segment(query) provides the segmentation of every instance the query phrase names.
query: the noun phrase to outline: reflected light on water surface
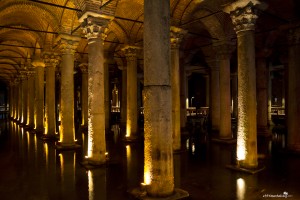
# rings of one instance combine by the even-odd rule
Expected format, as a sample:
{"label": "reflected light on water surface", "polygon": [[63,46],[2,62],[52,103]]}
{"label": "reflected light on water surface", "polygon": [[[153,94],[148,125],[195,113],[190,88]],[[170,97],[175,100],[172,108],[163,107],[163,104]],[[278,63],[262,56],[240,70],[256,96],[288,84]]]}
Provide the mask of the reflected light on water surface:
{"label": "reflected light on water surface", "polygon": [[237,200],[244,200],[246,190],[246,186],[245,182],[243,178],[238,178],[236,184],[237,189],[236,187],[237,195]]}

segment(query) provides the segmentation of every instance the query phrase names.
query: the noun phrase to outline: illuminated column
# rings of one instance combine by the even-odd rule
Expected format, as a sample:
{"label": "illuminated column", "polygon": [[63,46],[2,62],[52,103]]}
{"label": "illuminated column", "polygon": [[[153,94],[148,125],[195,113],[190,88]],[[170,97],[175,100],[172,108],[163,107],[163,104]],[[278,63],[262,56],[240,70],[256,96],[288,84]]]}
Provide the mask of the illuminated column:
{"label": "illuminated column", "polygon": [[215,49],[216,49],[219,65],[220,74],[219,75],[219,99],[220,109],[219,130],[220,128],[219,135],[220,139],[232,139],[231,122],[231,102],[230,81],[230,64],[231,48],[230,44],[226,44],[226,42],[222,42],[222,44],[216,44]]}
{"label": "illuminated column", "polygon": [[61,94],[60,114],[61,120],[60,131],[60,135],[59,148],[73,148],[77,147],[75,140],[74,114],[74,54],[80,39],[79,37],[65,34],[60,34],[57,39],[58,44],[62,55],[61,56],[61,91],[60,96]]}
{"label": "illuminated column", "polygon": [[218,63],[216,59],[211,59],[213,60],[207,60],[207,62],[210,67],[210,113],[211,127],[212,131],[219,131],[220,123],[220,78],[220,74],[219,67]]}
{"label": "illuminated column", "polygon": [[147,195],[155,197],[163,197],[172,195],[174,191],[173,151],[172,144],[172,101],[170,67],[170,0],[145,0],[144,5],[144,91],[144,157],[145,161],[144,168],[144,183],[146,186]]}
{"label": "illuminated column", "polygon": [[21,71],[20,73],[22,73],[18,75],[19,82],[18,93],[18,104],[17,117],[17,121],[20,122],[21,122],[22,112],[23,92],[23,83],[24,75]]}
{"label": "illuminated column", "polygon": [[300,151],[300,125],[299,121],[300,115],[300,106],[299,102],[300,96],[300,78],[299,80],[300,71],[299,67],[300,63],[299,57],[300,53],[300,28],[295,29],[290,31],[289,41],[290,40],[288,64],[288,87],[287,118],[287,128],[288,134],[287,132],[288,137],[287,144],[288,148],[293,151]]}
{"label": "illuminated column", "polygon": [[126,127],[126,119],[127,113],[126,115],[127,105],[127,94],[126,96],[127,88],[127,70],[126,66],[121,66],[117,67],[121,70],[122,70],[122,84],[121,103],[120,107],[121,117],[121,128]]}
{"label": "illuminated column", "polygon": [[82,77],[81,94],[81,98],[82,116],[82,124],[80,124],[84,127],[87,127],[88,125],[88,65],[87,63],[83,63],[79,65],[82,73]]}
{"label": "illuminated column", "polygon": [[173,145],[173,149],[174,151],[182,149],[181,148],[181,128],[180,121],[181,123],[180,114],[180,89],[179,60],[179,50],[180,44],[184,36],[187,32],[186,30],[181,29],[174,26],[172,26],[170,30],[171,56],[171,76],[172,108],[172,125]]}
{"label": "illuminated column", "polygon": [[36,60],[33,60],[32,64],[35,68],[35,100],[34,115],[35,127],[35,131],[39,133],[43,133],[44,131],[44,69],[45,65],[43,61],[38,59],[34,59]]}
{"label": "illuminated column", "polygon": [[14,81],[12,80],[10,80],[9,84],[10,88],[9,92],[10,91],[9,95],[10,93],[9,100],[9,104],[10,118],[13,119],[14,115],[14,106],[15,108],[14,102],[15,98],[14,93]]}
{"label": "illuminated column", "polygon": [[110,93],[110,89],[109,72],[109,64],[107,58],[109,56],[105,55],[104,56],[104,60],[106,60],[106,62],[104,64],[104,98],[105,118],[105,130],[108,134],[110,130],[110,118],[111,110]]}
{"label": "illuminated column", "polygon": [[266,58],[259,58],[255,61],[257,61],[256,74],[257,94],[257,131],[259,135],[263,135],[267,136],[271,134],[270,133],[268,129],[268,77],[269,79],[268,74],[269,73],[267,65]]}
{"label": "illuminated column", "polygon": [[104,164],[106,160],[105,124],[105,95],[104,97],[105,89],[105,79],[104,75],[105,71],[104,66],[105,61],[104,56],[104,50],[103,45],[106,34],[105,35],[106,26],[109,20],[91,17],[87,17],[79,20],[83,21],[84,31],[87,37],[88,41],[88,84],[88,94],[89,92],[88,101],[88,149],[87,162],[94,164]]}
{"label": "illuminated column", "polygon": [[20,122],[25,125],[26,125],[27,117],[27,112],[28,96],[28,78],[27,71],[23,71],[22,78],[22,86],[23,84],[22,91],[22,110],[21,114],[22,114]]}
{"label": "illuminated column", "polygon": [[46,67],[46,91],[45,112],[45,126],[44,139],[55,139],[56,127],[55,106],[55,68],[59,62],[59,58],[57,54],[53,52],[44,52],[43,55],[43,59],[45,63]]}
{"label": "illuminated column", "polygon": [[233,73],[232,76],[232,93],[233,109],[232,107],[233,111],[232,110],[233,114],[233,117],[236,118],[237,118],[238,107],[237,104],[238,103],[237,100],[237,89],[238,85],[237,81],[238,81],[237,77],[237,73]]}
{"label": "illuminated column", "polygon": [[230,14],[237,36],[238,60],[238,110],[237,133],[237,161],[240,166],[246,168],[255,168],[258,166],[257,153],[257,126],[256,113],[257,115],[256,106],[256,82],[255,59],[255,43],[254,34],[255,24],[257,17],[254,6],[260,5],[260,1],[248,0],[240,0],[227,6],[224,11]]}
{"label": "illuminated column", "polygon": [[18,102],[18,86],[19,82],[17,78],[15,78],[14,83],[13,89],[14,91],[13,98],[14,96],[13,105],[13,119],[16,120],[17,118]]}
{"label": "illuminated column", "polygon": [[34,69],[31,69],[31,67],[28,71],[28,96],[27,94],[28,99],[27,110],[28,110],[27,115],[27,123],[26,125],[31,128],[34,128],[34,94],[35,90],[34,77],[34,73],[35,75]]}
{"label": "illuminated column", "polygon": [[137,131],[138,131],[137,118],[138,109],[137,108],[137,55],[139,48],[134,46],[128,46],[128,45],[122,49],[125,51],[125,54],[127,62],[127,90],[126,94],[127,100],[127,107],[126,114],[127,112],[126,125],[126,140],[134,140],[138,138]]}

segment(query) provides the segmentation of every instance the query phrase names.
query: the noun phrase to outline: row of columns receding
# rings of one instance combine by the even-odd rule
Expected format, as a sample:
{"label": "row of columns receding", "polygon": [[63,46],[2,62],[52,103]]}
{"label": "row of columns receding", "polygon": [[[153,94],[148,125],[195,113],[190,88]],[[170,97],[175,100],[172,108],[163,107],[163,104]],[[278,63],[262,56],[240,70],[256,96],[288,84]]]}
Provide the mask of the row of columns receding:
{"label": "row of columns receding", "polygon": [[[181,126],[185,113],[181,114],[180,82],[179,45],[186,32],[180,28],[170,27],[170,6],[168,0],[146,0],[144,4],[145,8],[144,19],[144,88],[143,95],[144,117],[144,185],[149,196],[171,196],[174,192],[173,151],[181,149]],[[31,64],[34,68],[29,65],[28,72],[21,73],[19,82],[12,82],[10,93],[10,116],[18,121],[44,133],[44,137],[55,137],[56,130],[55,99],[55,68],[61,61],[60,121],[59,148],[76,148],[74,121],[74,53],[81,38],[65,34],[60,34],[56,41],[61,55],[51,52],[44,52],[41,58],[35,58]],[[258,94],[256,84],[257,78],[264,73],[265,63],[259,61],[258,74],[255,69],[255,45],[254,34],[256,17],[255,8],[261,4],[256,1],[247,0],[247,4],[233,3],[224,9],[230,14],[237,34],[238,61],[237,82],[238,87],[237,159],[239,166],[246,168],[254,168],[258,167],[257,156],[257,127],[267,127],[267,104],[265,83],[260,83]],[[106,161],[106,150],[105,133],[108,123],[107,111],[108,103],[105,87],[105,81],[108,74],[108,68],[105,64],[104,49],[103,45],[107,25],[113,17],[100,18],[89,15],[84,15],[80,20],[83,24],[85,34],[88,40],[88,65],[82,65],[82,88],[88,88],[82,91],[82,124],[88,126],[88,142],[87,163],[103,165]],[[212,129],[218,129],[220,139],[232,139],[231,127],[230,68],[230,46],[226,43],[217,44],[217,59],[209,63],[211,67],[210,83],[211,93],[210,109]],[[137,55],[140,47],[127,45],[124,49],[127,61],[126,77],[127,75],[126,98],[127,103],[126,112],[126,136],[129,141],[138,138],[137,113]],[[288,131],[290,135],[288,141],[289,146],[296,150],[300,150],[300,140],[298,134],[300,127],[296,121],[299,114],[299,105],[293,101],[288,102]],[[299,73],[296,56],[300,53],[299,34],[295,33],[297,44],[291,46],[289,61],[289,99],[297,99],[299,92],[295,92],[299,80],[290,78]],[[45,111],[44,116],[44,68],[46,68],[46,88]],[[261,110],[257,113],[257,106],[263,106]]]}

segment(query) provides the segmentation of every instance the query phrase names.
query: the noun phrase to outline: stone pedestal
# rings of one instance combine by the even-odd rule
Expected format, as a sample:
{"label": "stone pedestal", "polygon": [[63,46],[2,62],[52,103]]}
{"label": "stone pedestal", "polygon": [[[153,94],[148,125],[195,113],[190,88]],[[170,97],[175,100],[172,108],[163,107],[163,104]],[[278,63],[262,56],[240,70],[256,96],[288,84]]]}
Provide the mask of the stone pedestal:
{"label": "stone pedestal", "polygon": [[104,75],[105,73],[104,65],[105,61],[104,54],[103,42],[106,36],[105,31],[106,26],[109,20],[100,18],[89,17],[80,19],[84,26],[84,32],[88,39],[88,94],[89,92],[88,101],[88,151],[87,160],[89,164],[100,165],[105,164],[106,160],[106,152],[105,129],[105,89],[105,79]]}
{"label": "stone pedestal", "polygon": [[237,142],[237,159],[238,165],[244,168],[258,168],[257,147],[257,124],[256,113],[257,115],[256,106],[256,82],[255,59],[255,43],[254,34],[255,24],[257,17],[255,7],[260,5],[260,1],[246,0],[239,0],[227,6],[224,11],[230,14],[237,34],[238,62],[238,107]]}
{"label": "stone pedestal", "polygon": [[45,65],[44,62],[37,58],[38,59],[33,60],[32,64],[35,68],[35,94],[34,115],[35,127],[35,131],[38,133],[43,133],[44,131],[44,69]]}
{"label": "stone pedestal", "polygon": [[180,82],[179,67],[180,69],[179,62],[179,50],[180,44],[184,36],[184,35],[188,32],[184,30],[177,27],[172,26],[171,29],[170,35],[171,49],[171,77],[172,99],[172,124],[173,146],[173,151],[177,151],[181,149],[181,128],[180,121],[181,123],[180,114]]}
{"label": "stone pedestal", "polygon": [[289,41],[290,39],[288,70],[288,87],[287,118],[287,131],[288,129],[287,138],[287,146],[289,150],[300,152],[300,125],[299,121],[300,115],[300,106],[299,102],[300,96],[300,78],[299,80],[300,71],[299,67],[300,63],[299,57],[300,49],[300,29],[299,28],[290,31],[290,36]]}
{"label": "stone pedestal", "polygon": [[55,106],[55,68],[59,62],[59,58],[57,54],[53,52],[44,52],[43,55],[43,59],[46,66],[46,91],[45,112],[45,126],[44,139],[56,139],[56,127]]}
{"label": "stone pedestal", "polygon": [[70,149],[78,147],[75,142],[74,114],[74,54],[80,39],[80,38],[75,36],[64,34],[60,34],[56,40],[56,41],[61,52],[61,94],[60,115],[61,119],[60,132],[60,139],[57,148],[62,149]]}
{"label": "stone pedestal", "polygon": [[82,63],[84,64],[80,64],[80,68],[82,73],[82,77],[81,94],[81,100],[82,116],[82,120],[81,124],[82,126],[87,128],[88,124],[88,64],[86,63]]}
{"label": "stone pedestal", "polygon": [[126,122],[126,131],[125,140],[129,141],[136,140],[138,137],[138,123],[137,125],[138,119],[137,97],[137,56],[139,48],[135,46],[129,46],[129,45],[123,48],[125,52],[127,63],[127,89],[126,94],[127,100],[127,104],[126,115],[127,113]]}

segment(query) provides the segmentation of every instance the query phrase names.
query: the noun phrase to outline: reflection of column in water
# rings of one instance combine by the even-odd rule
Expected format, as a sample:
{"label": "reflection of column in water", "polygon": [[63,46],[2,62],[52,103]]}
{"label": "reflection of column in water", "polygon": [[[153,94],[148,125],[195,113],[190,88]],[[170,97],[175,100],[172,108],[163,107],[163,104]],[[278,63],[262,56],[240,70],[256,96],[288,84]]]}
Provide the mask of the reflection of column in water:
{"label": "reflection of column in water", "polygon": [[86,133],[82,133],[82,143],[83,155],[86,156],[87,156],[88,152],[88,139],[85,134]]}
{"label": "reflection of column in water", "polygon": [[236,181],[236,192],[237,190],[236,194],[237,200],[244,200],[245,195],[246,191],[246,184],[244,179],[242,178],[238,178]]}
{"label": "reflection of column in water", "polygon": [[87,174],[88,176],[88,192],[89,196],[88,199],[91,200],[96,200],[98,199],[105,200],[107,199],[106,188],[106,169],[104,168],[101,168],[90,171],[92,170],[89,170]]}
{"label": "reflection of column in water", "polygon": [[136,148],[140,148],[137,144],[137,146],[133,144],[127,145],[126,146],[126,165],[127,171],[126,169],[127,175],[127,179],[126,181],[127,185],[127,189],[131,189],[135,187],[140,184],[141,179],[143,172],[143,166],[139,164],[144,162],[143,161],[139,153],[142,153]]}
{"label": "reflection of column in water", "polygon": [[48,167],[49,163],[48,162],[48,158],[49,148],[47,143],[43,143],[43,147],[44,153],[43,155],[45,159],[46,170],[48,173]]}

